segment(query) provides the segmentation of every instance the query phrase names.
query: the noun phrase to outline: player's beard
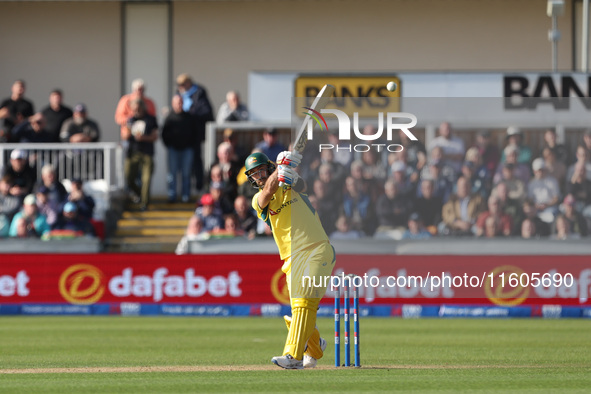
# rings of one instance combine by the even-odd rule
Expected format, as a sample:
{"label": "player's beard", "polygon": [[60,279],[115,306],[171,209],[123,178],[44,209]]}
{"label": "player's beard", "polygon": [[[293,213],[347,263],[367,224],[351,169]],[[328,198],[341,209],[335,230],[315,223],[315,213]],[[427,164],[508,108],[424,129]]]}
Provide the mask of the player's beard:
{"label": "player's beard", "polygon": [[263,189],[265,185],[267,180],[268,180],[268,177],[266,177],[261,179],[260,179],[255,182],[257,182],[257,186],[261,189]]}

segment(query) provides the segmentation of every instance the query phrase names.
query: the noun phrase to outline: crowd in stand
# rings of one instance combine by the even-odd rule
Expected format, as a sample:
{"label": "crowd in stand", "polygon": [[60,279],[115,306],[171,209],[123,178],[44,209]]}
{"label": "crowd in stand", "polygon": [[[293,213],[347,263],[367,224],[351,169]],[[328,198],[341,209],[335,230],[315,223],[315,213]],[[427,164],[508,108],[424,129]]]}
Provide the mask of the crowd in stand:
{"label": "crowd in stand", "polygon": [[[9,237],[25,238],[30,237],[49,239],[97,235],[92,222],[95,203],[93,199],[82,191],[83,181],[78,178],[69,180],[69,192],[57,178],[55,166],[46,163],[37,163],[36,157],[21,149],[15,149],[10,152],[9,163],[4,163],[0,180],[0,238]],[[0,103],[0,117],[3,121],[0,130],[0,142],[33,143],[68,142],[73,143],[99,141],[100,131],[96,122],[88,118],[85,104],[77,104],[73,110],[62,104],[63,93],[58,88],[50,92],[48,105],[39,112],[35,112],[33,103],[25,98],[25,82],[17,79],[12,86],[11,95]],[[34,167],[39,164],[41,167],[41,179],[37,179],[37,172]]]}
{"label": "crowd in stand", "polygon": [[[330,237],[344,239],[367,237],[394,239],[423,239],[435,236],[506,237],[513,236],[525,238],[547,237],[562,239],[586,237],[591,217],[591,130],[586,132],[573,153],[558,141],[553,129],[544,132],[543,147],[527,146],[519,128],[509,127],[502,147],[493,143],[487,131],[479,132],[473,146],[454,134],[450,123],[440,124],[437,137],[426,146],[401,132],[397,143],[403,148],[396,152],[372,149],[362,153],[339,146],[338,135],[330,133],[327,138],[336,149],[318,150],[318,145],[304,154],[305,160],[299,168],[300,175],[307,183],[310,199]],[[239,146],[233,129],[223,131],[224,141],[217,147],[217,159],[210,169],[204,169],[201,154],[206,122],[215,120],[220,123],[248,120],[248,111],[236,92],[230,92],[215,116],[205,88],[195,83],[189,75],[181,74],[176,79],[177,86],[168,112],[160,127],[156,119],[156,105],[145,93],[145,83],[139,78],[132,82],[131,92],[120,99],[115,111],[115,120],[120,127],[121,138],[126,148],[125,171],[130,203],[145,211],[149,203],[155,141],[160,137],[167,149],[168,202],[190,201],[192,186],[199,192],[198,207],[188,226],[186,240],[240,235],[250,239],[271,234],[268,226],[256,218],[250,204],[256,191],[245,178],[243,166],[245,156],[256,151],[263,152],[272,160],[289,148],[279,143],[277,129],[268,129],[263,134],[263,140],[251,147]],[[81,193],[81,181],[73,178],[69,195],[58,180],[51,164],[38,163],[23,150],[11,151],[10,162],[4,166],[0,187],[0,236],[43,236],[54,230],[71,230],[91,234],[93,228],[85,223],[93,217],[89,199]],[[9,98],[0,103],[0,140],[4,142],[97,142],[100,138],[99,125],[87,116],[86,106],[81,103],[70,109],[62,103],[63,94],[58,88],[50,92],[49,104],[39,113],[25,96],[25,81],[15,81]],[[30,165],[43,165],[42,179],[38,181]],[[369,125],[362,132],[374,136],[375,126]]]}
{"label": "crowd in stand", "polygon": [[[168,188],[169,202],[176,202],[177,186],[177,174],[181,176],[181,199],[185,202],[190,201],[192,176],[198,190],[202,190],[204,181],[204,171],[201,156],[201,145],[204,139],[206,123],[214,119],[212,108],[205,89],[193,82],[189,75],[181,74],[176,78],[177,88],[171,103],[171,110],[160,128],[156,119],[156,105],[145,93],[144,80],[137,79],[132,82],[130,93],[120,98],[115,110],[115,121],[120,127],[121,139],[126,149],[124,168],[129,193],[128,208],[146,210],[150,199],[151,180],[154,169],[154,142],[161,137],[168,152]],[[95,231],[92,225],[94,202],[91,197],[82,193],[82,177],[89,178],[87,173],[78,178],[68,180],[69,194],[56,176],[56,169],[51,163],[41,162],[35,154],[21,149],[11,151],[9,163],[0,163],[2,170],[0,201],[0,237],[37,237],[46,238],[88,235],[94,235]],[[0,103],[0,142],[21,143],[46,143],[59,142],[78,143],[97,142],[101,138],[98,123],[87,117],[87,107],[80,102],[72,109],[63,104],[63,93],[59,88],[50,92],[48,105],[39,112],[35,112],[34,104],[25,97],[26,85],[22,79],[13,83],[10,96]],[[248,119],[248,110],[240,101],[238,93],[232,91],[227,94],[227,99],[218,112],[218,122]],[[37,168],[41,168],[42,180],[37,180]],[[97,165],[95,176],[100,177],[99,169]],[[90,171],[93,166],[89,164],[86,172]]]}
{"label": "crowd in stand", "polygon": [[[355,152],[348,148],[319,150],[317,145],[304,154],[305,159],[299,167],[300,175],[307,181],[309,198],[319,215],[325,229],[332,239],[352,239],[366,237],[386,239],[426,239],[434,236],[547,238],[563,240],[587,237],[591,214],[591,129],[585,132],[572,157],[566,146],[558,143],[555,129],[544,131],[543,146],[536,147],[524,145],[522,131],[515,127],[509,127],[502,147],[492,142],[490,131],[479,131],[474,146],[467,146],[465,141],[454,135],[450,123],[444,122],[439,127],[437,137],[426,147],[419,141],[411,141],[402,131],[398,143],[404,148],[398,152],[379,151]],[[232,200],[241,206],[247,206],[256,192],[243,175],[244,150],[238,155],[232,142],[233,131],[229,129],[224,132],[225,141],[218,146],[216,162],[210,172],[209,192],[203,197],[185,239],[203,239],[224,231],[224,217],[232,217],[237,226],[233,234],[244,234],[251,238],[257,235],[270,235],[270,229],[247,209],[240,210],[232,205]],[[264,139],[253,151],[261,151],[274,161],[279,152],[288,149],[277,142],[275,129],[264,132]],[[370,125],[363,130],[364,134],[375,134],[375,128]],[[336,135],[332,135],[334,146],[339,144]]]}

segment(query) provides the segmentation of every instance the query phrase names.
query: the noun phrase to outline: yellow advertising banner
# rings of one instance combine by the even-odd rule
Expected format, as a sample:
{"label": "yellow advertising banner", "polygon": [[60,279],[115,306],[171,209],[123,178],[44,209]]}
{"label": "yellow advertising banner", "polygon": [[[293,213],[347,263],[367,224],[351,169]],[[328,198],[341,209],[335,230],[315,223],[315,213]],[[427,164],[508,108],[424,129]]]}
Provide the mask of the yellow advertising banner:
{"label": "yellow advertising banner", "polygon": [[[318,75],[303,75],[296,78],[294,91],[297,98],[303,97],[314,98],[325,84],[329,84],[335,87],[334,97],[329,102],[326,108],[332,108],[339,109],[348,114],[356,112],[362,117],[375,117],[378,112],[400,112],[400,101],[401,83],[399,78],[393,75],[350,76]],[[388,91],[387,84],[392,81],[398,86],[395,91]],[[295,108],[294,113],[301,115],[302,113],[299,108]],[[296,106],[300,106],[302,100],[295,100]]]}

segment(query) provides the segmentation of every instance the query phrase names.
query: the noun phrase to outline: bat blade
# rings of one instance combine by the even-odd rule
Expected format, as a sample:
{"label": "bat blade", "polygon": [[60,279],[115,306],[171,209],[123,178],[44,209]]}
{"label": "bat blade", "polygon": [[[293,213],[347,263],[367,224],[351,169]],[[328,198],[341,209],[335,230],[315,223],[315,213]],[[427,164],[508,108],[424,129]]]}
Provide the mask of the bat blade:
{"label": "bat blade", "polygon": [[325,108],[330,98],[333,94],[335,90],[334,86],[327,84],[320,91],[309,108],[304,119],[300,128],[296,136],[293,146],[293,150],[301,154],[303,151],[308,141],[307,136],[307,126],[309,119],[309,115],[313,115],[315,111],[319,111],[324,108]]}

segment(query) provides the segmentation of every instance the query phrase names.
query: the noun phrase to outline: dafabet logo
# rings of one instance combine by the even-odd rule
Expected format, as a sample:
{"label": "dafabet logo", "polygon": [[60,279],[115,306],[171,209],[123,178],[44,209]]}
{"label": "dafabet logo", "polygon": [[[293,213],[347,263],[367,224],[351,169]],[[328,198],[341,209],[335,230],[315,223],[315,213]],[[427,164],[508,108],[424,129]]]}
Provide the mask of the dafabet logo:
{"label": "dafabet logo", "polygon": [[65,300],[72,304],[92,304],[100,300],[104,293],[106,285],[105,281],[105,277],[102,271],[93,265],[85,264],[79,264],[68,267],[61,275],[59,281],[59,289],[60,293]]}

